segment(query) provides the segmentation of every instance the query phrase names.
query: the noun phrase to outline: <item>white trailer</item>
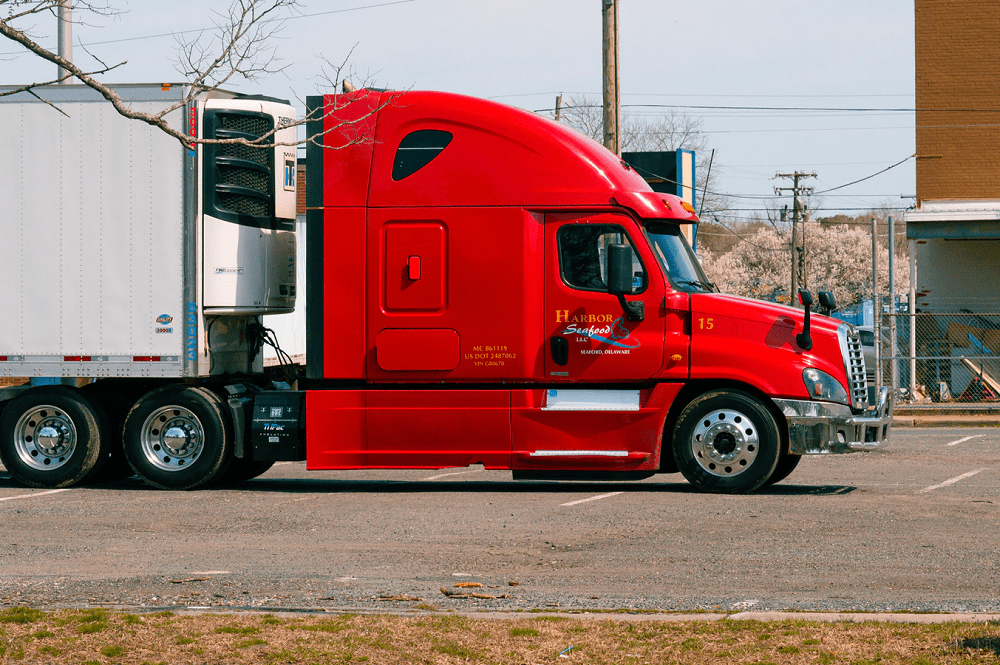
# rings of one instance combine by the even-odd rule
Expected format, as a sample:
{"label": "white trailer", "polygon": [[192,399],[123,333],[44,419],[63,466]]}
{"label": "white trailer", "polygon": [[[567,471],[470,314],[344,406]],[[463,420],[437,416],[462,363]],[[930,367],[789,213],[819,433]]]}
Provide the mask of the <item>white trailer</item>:
{"label": "white trailer", "polygon": [[[0,377],[101,378],[83,391],[60,385],[0,392],[0,456],[6,468],[21,481],[34,486],[66,486],[94,476],[104,467],[126,469],[121,451],[153,483],[165,487],[194,487],[215,475],[231,453],[203,469],[207,449],[217,444],[207,422],[225,403],[222,377],[258,376],[261,368],[259,317],[295,310],[295,146],[257,147],[234,144],[182,144],[150,125],[121,117],[103,97],[84,85],[57,85],[0,98],[0,135],[7,159],[0,160],[0,269],[5,287],[0,292]],[[172,126],[189,135],[208,139],[245,138],[252,141],[293,120],[294,111],[287,101],[206,90],[183,102],[191,88],[183,84],[116,85],[121,97],[136,110],[155,111],[180,103],[168,116]],[[283,128],[266,143],[294,143],[295,128]]]}

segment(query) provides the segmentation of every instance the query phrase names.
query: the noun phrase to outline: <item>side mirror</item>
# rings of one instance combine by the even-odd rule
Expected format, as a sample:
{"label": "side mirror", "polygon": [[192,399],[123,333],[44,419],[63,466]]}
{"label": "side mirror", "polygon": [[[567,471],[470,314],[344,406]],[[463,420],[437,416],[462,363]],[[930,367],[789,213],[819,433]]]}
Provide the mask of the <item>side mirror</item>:
{"label": "side mirror", "polygon": [[644,321],[644,301],[628,302],[624,296],[632,293],[633,281],[632,249],[628,244],[610,244],[607,249],[608,279],[608,293],[617,297],[620,304],[629,321]]}
{"label": "side mirror", "polygon": [[818,294],[821,313],[825,315],[829,315],[837,309],[837,307],[834,295],[828,291],[820,291]]}
{"label": "side mirror", "polygon": [[803,331],[796,336],[796,342],[803,350],[807,351],[811,350],[813,343],[811,336],[810,307],[813,303],[812,294],[806,290],[799,290],[799,299],[804,308],[804,314]]}
{"label": "side mirror", "polygon": [[608,270],[608,292],[613,295],[623,295],[632,293],[633,272],[632,259],[632,251],[629,245],[622,244],[610,244],[607,252]]}

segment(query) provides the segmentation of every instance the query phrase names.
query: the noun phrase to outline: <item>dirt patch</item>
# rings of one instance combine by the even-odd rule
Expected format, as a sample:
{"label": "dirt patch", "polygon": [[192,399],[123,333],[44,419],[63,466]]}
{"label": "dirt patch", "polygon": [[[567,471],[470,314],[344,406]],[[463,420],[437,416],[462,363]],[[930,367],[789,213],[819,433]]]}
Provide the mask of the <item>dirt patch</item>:
{"label": "dirt patch", "polygon": [[0,610],[0,661],[97,664],[188,663],[327,663],[340,662],[403,663],[513,663],[576,662],[618,664],[635,663],[805,663],[836,664],[898,663],[907,665],[996,663],[995,647],[1000,631],[998,624],[945,624],[825,623],[795,620],[776,622],[741,621],[685,622],[586,620],[527,615],[513,619],[487,620],[444,613],[413,616],[383,615],[339,615],[290,618],[267,615],[176,615],[168,611],[141,615],[95,610],[44,612],[27,608]]}

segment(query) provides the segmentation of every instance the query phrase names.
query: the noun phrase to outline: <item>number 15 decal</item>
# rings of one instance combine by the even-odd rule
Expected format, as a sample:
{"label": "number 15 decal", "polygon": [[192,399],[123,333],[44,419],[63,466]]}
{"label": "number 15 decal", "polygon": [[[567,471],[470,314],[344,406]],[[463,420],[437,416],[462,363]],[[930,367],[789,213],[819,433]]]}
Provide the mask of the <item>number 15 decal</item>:
{"label": "number 15 decal", "polygon": [[714,322],[713,318],[699,318],[699,329],[706,330],[710,330],[714,328]]}

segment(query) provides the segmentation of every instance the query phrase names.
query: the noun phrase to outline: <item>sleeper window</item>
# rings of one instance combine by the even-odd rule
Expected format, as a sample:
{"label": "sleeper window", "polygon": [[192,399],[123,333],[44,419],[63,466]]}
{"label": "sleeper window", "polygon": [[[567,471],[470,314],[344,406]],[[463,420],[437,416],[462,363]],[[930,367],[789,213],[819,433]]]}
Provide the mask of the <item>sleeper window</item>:
{"label": "sleeper window", "polygon": [[451,133],[439,130],[417,130],[404,137],[397,150],[393,164],[392,179],[398,181],[408,177],[428,164],[442,152],[451,141],[453,137]]}

